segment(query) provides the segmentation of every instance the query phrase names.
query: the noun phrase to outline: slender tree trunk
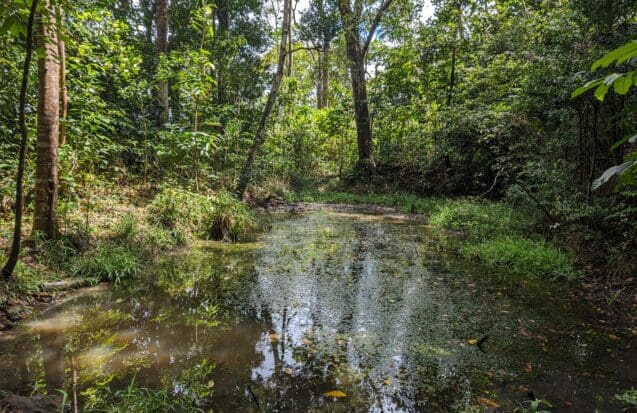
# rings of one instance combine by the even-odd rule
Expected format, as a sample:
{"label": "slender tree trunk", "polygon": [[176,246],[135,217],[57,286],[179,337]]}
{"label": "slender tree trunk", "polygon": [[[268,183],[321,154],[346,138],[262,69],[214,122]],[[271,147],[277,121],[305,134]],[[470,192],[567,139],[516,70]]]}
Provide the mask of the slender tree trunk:
{"label": "slender tree trunk", "polygon": [[236,189],[236,193],[239,198],[242,198],[246,188],[251,178],[254,161],[258,151],[264,140],[267,122],[277,97],[278,92],[283,78],[285,62],[287,51],[288,34],[290,29],[291,19],[291,0],[284,0],[283,21],[278,60],[276,73],[273,79],[267,101],[262,114],[254,140],[253,144],[249,152],[240,176]]}
{"label": "slender tree trunk", "polygon": [[215,43],[220,39],[222,47],[216,54],[218,56],[217,67],[217,104],[224,104],[228,103],[226,79],[227,73],[227,56],[223,53],[229,39],[229,19],[228,0],[219,0],[217,3],[216,15],[217,15],[218,26],[215,32]]}
{"label": "slender tree trunk", "polygon": [[374,17],[365,40],[361,42],[360,32],[362,3],[358,0],[354,2],[354,8],[351,7],[350,0],[339,0],[338,5],[343,23],[347,54],[349,64],[353,95],[359,159],[356,169],[359,175],[370,175],[375,173],[376,166],[373,155],[371,121],[369,110],[365,72],[365,63],[366,55],[377,28],[385,12],[391,4],[393,0],[384,0]]}
{"label": "slender tree trunk", "polygon": [[360,50],[360,42],[357,29],[350,29],[346,28],[345,34],[347,53],[350,65],[350,73],[354,103],[355,120],[357,132],[358,154],[358,163],[357,168],[358,172],[364,175],[374,174],[375,170],[375,162],[373,157],[372,138],[367,93],[364,58]]}
{"label": "slender tree trunk", "polygon": [[60,90],[61,98],[59,136],[59,144],[60,146],[65,144],[67,140],[66,135],[66,124],[68,117],[68,91],[66,81],[66,62],[65,43],[61,35],[65,17],[64,11],[60,5],[58,5],[59,21],[60,27],[58,31],[58,48],[60,67]]}
{"label": "slender tree trunk", "polygon": [[[168,50],[168,0],[156,0],[156,50],[159,59],[162,55],[166,55]],[[165,80],[158,81],[157,90],[157,101],[159,116],[159,122],[162,124],[168,121],[169,101],[168,103],[169,95],[168,84]]]}
{"label": "slender tree trunk", "polygon": [[320,109],[326,108],[328,105],[327,99],[329,76],[329,45],[324,45],[323,50],[318,52],[318,69],[317,94],[317,108]]}
{"label": "slender tree trunk", "polygon": [[56,209],[58,186],[58,162],[60,99],[59,86],[60,74],[55,13],[49,0],[42,0],[42,8],[39,16],[38,37],[38,46],[42,53],[38,58],[39,93],[38,100],[37,139],[37,151],[35,197],[35,215],[33,229],[34,233],[39,233],[48,238],[53,238],[56,234],[57,227],[56,216]]}
{"label": "slender tree trunk", "polygon": [[19,118],[21,138],[20,142],[18,167],[16,181],[15,219],[13,237],[8,259],[1,271],[1,278],[6,280],[10,279],[19,257],[21,236],[23,200],[23,181],[25,165],[26,148],[28,137],[28,132],[25,113],[30,65],[32,57],[33,45],[33,28],[38,0],[33,0],[30,10],[27,26],[26,51],[21,84],[19,104]]}

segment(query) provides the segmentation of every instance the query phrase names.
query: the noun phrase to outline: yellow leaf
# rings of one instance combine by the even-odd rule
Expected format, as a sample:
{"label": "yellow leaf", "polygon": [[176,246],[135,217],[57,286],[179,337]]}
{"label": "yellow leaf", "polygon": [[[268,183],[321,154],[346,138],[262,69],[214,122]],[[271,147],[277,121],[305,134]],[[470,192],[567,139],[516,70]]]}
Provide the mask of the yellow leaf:
{"label": "yellow leaf", "polygon": [[500,406],[498,403],[493,400],[486,398],[481,397],[477,397],[477,399],[476,399],[479,403],[490,407],[499,408]]}
{"label": "yellow leaf", "polygon": [[330,391],[323,394],[326,397],[342,398],[347,397],[347,394],[339,390],[332,390],[334,391]]}
{"label": "yellow leaf", "polygon": [[389,377],[385,379],[384,382],[385,384],[389,386],[390,384],[391,386],[391,380]]}
{"label": "yellow leaf", "polygon": [[313,344],[314,343],[310,340],[306,338],[303,338],[302,341],[304,345],[308,346]]}
{"label": "yellow leaf", "polygon": [[278,334],[274,333],[273,333],[269,335],[269,340],[271,343],[275,343],[279,341],[279,337]]}
{"label": "yellow leaf", "polygon": [[294,370],[288,367],[289,368],[285,368],[284,371],[286,374],[293,377],[297,375],[296,374]]}
{"label": "yellow leaf", "polygon": [[469,339],[468,342],[470,345],[476,345],[478,340],[474,338],[471,339]]}

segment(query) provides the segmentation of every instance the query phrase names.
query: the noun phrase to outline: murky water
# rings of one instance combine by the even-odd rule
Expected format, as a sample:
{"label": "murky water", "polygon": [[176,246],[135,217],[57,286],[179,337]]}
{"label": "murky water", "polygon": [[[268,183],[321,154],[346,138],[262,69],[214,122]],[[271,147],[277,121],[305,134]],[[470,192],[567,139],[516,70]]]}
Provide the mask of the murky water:
{"label": "murky water", "polygon": [[[220,412],[251,411],[368,411],[372,412],[449,411],[475,411],[494,403],[511,412],[532,394],[552,402],[554,411],[622,411],[614,395],[637,385],[637,357],[630,344],[588,326],[588,310],[570,301],[566,290],[553,283],[482,272],[439,248],[439,237],[424,225],[383,219],[379,216],[314,212],[277,219],[257,243],[240,245],[206,243],[180,255],[165,257],[145,280],[126,288],[93,288],[23,324],[0,341],[0,389],[23,393],[73,387],[74,376],[81,403],[96,385],[124,388],[134,378],[139,385],[198,395],[200,404]],[[332,391],[342,392],[340,399],[324,395]],[[474,342],[488,336],[480,348]]]}

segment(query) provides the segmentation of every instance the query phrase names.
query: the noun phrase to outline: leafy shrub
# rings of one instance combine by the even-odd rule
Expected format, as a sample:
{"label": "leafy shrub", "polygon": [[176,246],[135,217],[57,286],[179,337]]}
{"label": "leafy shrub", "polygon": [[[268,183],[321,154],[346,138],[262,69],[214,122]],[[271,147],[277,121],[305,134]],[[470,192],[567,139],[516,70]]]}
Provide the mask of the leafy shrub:
{"label": "leafy shrub", "polygon": [[569,278],[575,275],[572,265],[565,254],[553,246],[543,241],[537,241],[523,238],[519,236],[511,236],[487,240],[480,243],[467,245],[464,251],[467,255],[478,258],[485,265],[491,267],[505,267],[515,273],[554,278],[563,277]]}
{"label": "leafy shrub", "polygon": [[99,244],[92,253],[77,257],[71,265],[71,273],[76,276],[88,277],[92,277],[117,283],[138,273],[141,266],[139,259],[129,248],[120,245],[110,244]]}
{"label": "leafy shrub", "polygon": [[189,235],[210,239],[222,239],[235,241],[247,238],[256,229],[256,222],[252,214],[245,204],[237,200],[227,191],[222,191],[214,195],[204,195],[176,189],[164,189],[151,203],[149,209],[151,222],[172,231],[173,235],[177,237],[182,237]]}

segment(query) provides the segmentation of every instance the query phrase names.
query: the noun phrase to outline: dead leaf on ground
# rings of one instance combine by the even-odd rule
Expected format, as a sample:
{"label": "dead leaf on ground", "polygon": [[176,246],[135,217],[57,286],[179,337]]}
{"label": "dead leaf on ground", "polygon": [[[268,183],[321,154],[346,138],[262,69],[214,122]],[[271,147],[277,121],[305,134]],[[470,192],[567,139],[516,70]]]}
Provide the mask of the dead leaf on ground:
{"label": "dead leaf on ground", "polygon": [[483,405],[496,408],[498,408],[501,406],[495,401],[487,398],[481,397],[477,397],[477,402]]}
{"label": "dead leaf on ground", "polygon": [[333,391],[329,391],[323,394],[325,397],[342,398],[347,397],[347,394],[339,390],[331,390]]}

